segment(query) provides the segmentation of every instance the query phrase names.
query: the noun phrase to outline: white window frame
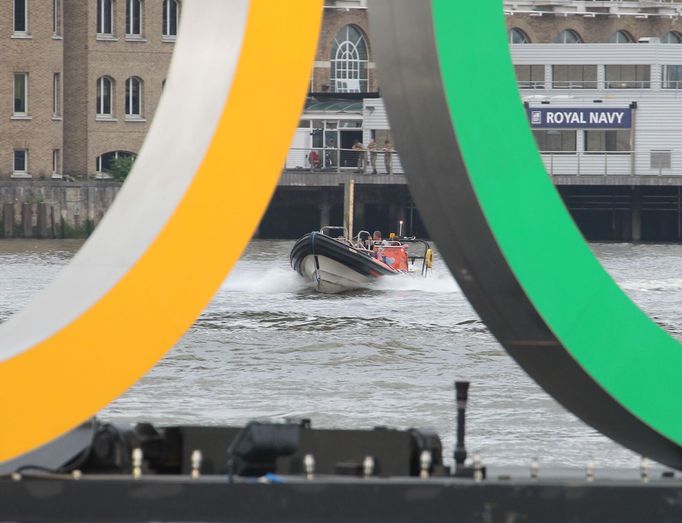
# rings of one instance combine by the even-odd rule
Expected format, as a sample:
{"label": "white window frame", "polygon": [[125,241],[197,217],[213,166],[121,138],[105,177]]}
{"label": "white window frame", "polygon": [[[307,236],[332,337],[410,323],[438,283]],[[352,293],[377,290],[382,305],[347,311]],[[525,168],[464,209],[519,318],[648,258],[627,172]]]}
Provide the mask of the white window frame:
{"label": "white window frame", "polygon": [[[29,177],[29,153],[28,149],[24,148],[14,149],[13,154],[13,172],[12,177]],[[24,153],[24,169],[22,170],[17,169],[16,155],[19,151]]]}
{"label": "white window frame", "polygon": [[[96,114],[98,119],[104,119],[108,120],[113,119],[114,111],[114,80],[109,76],[105,75],[98,78],[97,83],[96,104]],[[108,111],[105,111],[106,108],[104,92],[105,82],[108,82],[109,90],[109,106]]]}
{"label": "white window frame", "polygon": [[[143,0],[126,0],[126,26],[125,31],[127,39],[142,39],[144,16],[143,17],[144,9],[144,4]],[[138,22],[139,30],[134,33],[136,18],[133,16],[135,12],[134,8],[136,4],[139,6]]]}
{"label": "white window frame", "polygon": [[61,149],[53,149],[52,154],[52,178],[62,178],[61,159]]}
{"label": "white window frame", "polygon": [[[125,91],[125,116],[127,120],[142,120],[143,104],[143,86],[144,84],[141,78],[137,76],[131,76],[126,80]],[[132,112],[134,104],[134,82],[137,82],[138,106],[139,109],[137,113]]]}
{"label": "white window frame", "polygon": [[12,21],[13,27],[13,36],[25,37],[29,35],[29,0],[21,0],[24,4],[24,29],[17,29],[16,25],[17,19],[16,14],[17,16],[17,0],[13,0],[13,17]]}
{"label": "white window frame", "polygon": [[61,91],[61,73],[58,72],[53,74],[53,118],[57,119],[61,118],[62,114],[61,110],[62,106]]}
{"label": "white window frame", "polygon": [[122,150],[118,150],[114,151],[108,151],[97,156],[96,159],[96,178],[103,179],[110,179],[112,176],[102,170],[102,157],[107,154],[113,154],[113,159],[116,160],[122,155],[120,154],[130,155],[136,158],[138,154]]}
{"label": "white window frame", "polygon": [[58,39],[62,37],[62,0],[53,0],[53,38],[58,38]]}
{"label": "white window frame", "polygon": [[[114,11],[115,13],[114,4],[115,0],[97,0],[97,37],[112,38],[114,35]],[[110,31],[106,31],[107,21],[109,22]],[[107,3],[109,7],[107,14],[107,5]]]}
{"label": "white window frame", "polygon": [[[179,26],[180,8],[180,2],[176,0],[163,0],[162,9],[163,9],[162,18],[162,40],[172,42],[176,41]],[[175,27],[171,27],[171,16],[172,9],[175,9]],[[174,30],[174,34],[171,34],[171,29]]]}
{"label": "white window frame", "polygon": [[[369,48],[366,37],[360,28],[352,24],[348,24],[340,29],[335,38],[336,53],[331,58],[334,73],[330,81],[333,86],[332,91],[340,93],[355,92],[369,92]],[[350,31],[353,27],[361,37],[355,41],[350,40]],[[359,49],[363,44],[367,58],[361,59]],[[365,77],[362,76],[363,64]]]}
{"label": "white window frame", "polygon": [[[12,116],[21,118],[30,116],[29,115],[28,78],[28,73],[24,72],[15,72],[13,76],[13,95]],[[24,92],[20,94],[22,94],[24,105],[23,111],[17,111],[16,108],[17,93],[16,89],[17,85],[17,77],[24,77]]]}

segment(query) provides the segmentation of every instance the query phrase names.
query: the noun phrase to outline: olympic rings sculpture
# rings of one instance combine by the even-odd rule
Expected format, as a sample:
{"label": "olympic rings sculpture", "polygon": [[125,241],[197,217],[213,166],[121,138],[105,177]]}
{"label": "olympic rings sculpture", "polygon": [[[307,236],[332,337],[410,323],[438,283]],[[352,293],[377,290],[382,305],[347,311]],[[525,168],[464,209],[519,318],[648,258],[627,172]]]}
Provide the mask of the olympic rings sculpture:
{"label": "olympic rings sculpture", "polygon": [[[47,443],[81,423],[127,389],[177,341],[209,301],[251,237],[275,187],[305,96],[323,9],[323,0],[294,0],[285,3],[262,0],[186,0],[180,35],[162,101],[133,171],[104,220],[61,276],[22,312],[0,327],[0,462],[9,460]],[[462,289],[503,346],[538,383],[574,414],[623,445],[669,465],[682,468],[682,424],[678,398],[682,397],[682,347],[627,299],[595,259],[568,215],[540,160],[518,96],[500,2],[453,2],[449,0],[371,0],[370,20],[384,98],[412,192],[429,229]],[[258,125],[267,118],[272,131],[257,141]],[[215,241],[229,229],[231,242]],[[254,103],[267,97],[277,103]]]}

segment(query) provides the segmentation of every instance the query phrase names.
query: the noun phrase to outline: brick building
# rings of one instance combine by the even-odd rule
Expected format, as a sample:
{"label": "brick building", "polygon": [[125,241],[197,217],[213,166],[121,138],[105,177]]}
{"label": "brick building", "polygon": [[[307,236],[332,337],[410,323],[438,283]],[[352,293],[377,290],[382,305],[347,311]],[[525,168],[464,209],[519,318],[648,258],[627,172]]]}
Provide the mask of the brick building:
{"label": "brick building", "polygon": [[320,37],[311,79],[310,92],[316,93],[376,92],[378,88],[370,40],[368,36],[369,28],[366,0],[326,0]]}
{"label": "brick building", "polygon": [[102,177],[114,158],[138,153],[160,96],[176,38],[180,7],[180,1],[173,0],[0,0],[0,38],[3,42],[0,66],[0,178],[60,178],[64,173],[74,177]]}
{"label": "brick building", "polygon": [[1,0],[0,5],[0,37],[2,44],[0,61],[0,177],[26,178],[32,175],[46,177],[62,172],[60,160],[63,141],[63,107],[61,94],[63,78],[63,33],[61,7],[56,0],[33,0],[29,6],[28,0]]}

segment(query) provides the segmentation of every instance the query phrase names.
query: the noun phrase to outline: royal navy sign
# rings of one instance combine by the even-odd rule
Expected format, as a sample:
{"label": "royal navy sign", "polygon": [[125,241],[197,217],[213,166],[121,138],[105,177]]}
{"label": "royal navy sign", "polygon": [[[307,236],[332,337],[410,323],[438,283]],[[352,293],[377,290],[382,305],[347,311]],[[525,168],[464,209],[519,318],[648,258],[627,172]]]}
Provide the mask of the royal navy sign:
{"label": "royal navy sign", "polygon": [[527,112],[532,129],[554,129],[558,128],[569,129],[622,129],[631,127],[631,108],[577,108],[541,107],[530,107]]}

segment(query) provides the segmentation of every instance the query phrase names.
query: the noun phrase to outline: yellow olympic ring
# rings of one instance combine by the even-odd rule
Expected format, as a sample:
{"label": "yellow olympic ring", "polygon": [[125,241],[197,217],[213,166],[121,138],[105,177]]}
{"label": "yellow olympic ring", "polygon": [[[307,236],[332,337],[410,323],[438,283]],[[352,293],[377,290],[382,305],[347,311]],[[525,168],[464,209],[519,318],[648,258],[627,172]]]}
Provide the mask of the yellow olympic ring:
{"label": "yellow olympic ring", "polygon": [[[49,442],[84,421],[137,381],[186,331],[211,298],[252,236],[274,189],[302,107],[316,45],[323,8],[323,0],[293,0],[287,3],[262,0],[186,0],[181,31],[165,92],[148,137],[131,176],[102,224],[60,278],[25,310],[0,328],[0,413],[0,462],[6,461]],[[269,122],[268,133],[262,133],[262,121]],[[218,103],[212,115],[210,103]]]}

